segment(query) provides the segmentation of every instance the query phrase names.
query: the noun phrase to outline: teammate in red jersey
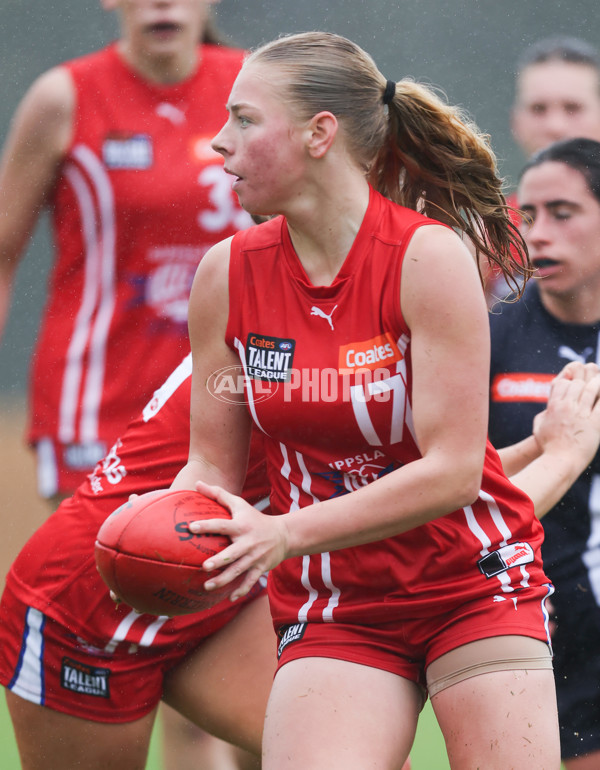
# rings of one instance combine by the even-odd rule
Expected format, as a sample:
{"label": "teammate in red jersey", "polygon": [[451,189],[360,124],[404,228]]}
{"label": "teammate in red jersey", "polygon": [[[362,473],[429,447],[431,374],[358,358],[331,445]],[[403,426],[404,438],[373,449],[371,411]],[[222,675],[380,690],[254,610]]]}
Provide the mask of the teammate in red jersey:
{"label": "teammate in red jersey", "polygon": [[[190,334],[193,352],[192,431],[189,459],[173,486],[203,489],[232,510],[232,522],[196,522],[196,531],[227,531],[235,542],[204,566],[228,566],[208,587],[246,573],[240,597],[269,569],[269,597],[279,640],[279,664],[268,706],[263,739],[263,768],[396,768],[409,752],[425,690],[430,694],[453,767],[559,767],[558,725],[544,598],[552,592],[540,560],[541,528],[530,500],[507,480],[495,450],[486,442],[489,338],[485,301],[474,260],[452,228],[466,232],[481,252],[508,273],[527,270],[526,260],[513,257],[511,245],[523,246],[507,214],[493,155],[485,140],[429,89],[409,81],[388,82],[361,48],[337,35],[319,32],[288,36],[261,47],[247,59],[229,97],[229,119],[212,144],[223,156],[243,208],[253,214],[282,215],[214,247],[197,270],[190,302]],[[252,419],[265,435],[275,517],[258,513],[239,498]],[[246,382],[236,405],[212,398],[227,367],[238,367]]]}
{"label": "teammate in red jersey", "polygon": [[[30,377],[28,441],[36,448],[39,491],[53,506],[73,492],[105,454],[148,397],[190,349],[187,334],[187,300],[196,265],[211,245],[250,223],[250,218],[240,207],[222,168],[222,160],[210,147],[210,140],[225,118],[224,102],[244,56],[242,51],[218,45],[210,12],[215,0],[102,0],[105,10],[119,12],[120,38],[107,48],[51,69],[34,82],[17,110],[5,146],[0,171],[0,327],[4,326],[14,274],[41,209],[49,205],[56,253]],[[185,732],[173,741],[181,754],[189,738]]]}
{"label": "teammate in red jersey", "polygon": [[102,0],[107,9],[118,9],[122,31],[120,39],[107,48],[51,69],[34,82],[17,111],[5,147],[0,174],[0,319],[5,319],[13,276],[37,217],[46,203],[51,210],[55,258],[30,378],[29,440],[37,449],[39,490],[54,503],[72,493],[144,404],[148,393],[158,386],[189,350],[187,335],[187,301],[196,265],[210,246],[252,222],[240,207],[222,168],[222,159],[210,148],[210,139],[224,121],[226,97],[243,59],[243,51],[196,41],[211,38],[210,0]]}
{"label": "teammate in red jersey", "polygon": [[[157,483],[167,487],[188,455],[191,359],[188,354],[88,478],[29,539],[9,571],[0,606],[0,683],[7,688],[6,695],[24,770],[76,767],[103,770],[108,766],[125,770],[145,767],[151,731],[160,699],[205,729],[250,751],[237,756],[240,768],[258,767],[262,721],[275,663],[275,643],[263,588],[245,602],[222,602],[210,611],[171,618],[139,614],[123,604],[115,606],[94,565],[93,544],[103,519],[131,496],[155,489]],[[248,501],[263,508],[269,503],[262,440],[258,434],[250,458],[244,494]],[[232,757],[211,747],[212,755],[193,753],[199,767],[231,767]],[[181,739],[169,758],[169,767],[189,767],[190,757],[179,754],[190,749]]]}

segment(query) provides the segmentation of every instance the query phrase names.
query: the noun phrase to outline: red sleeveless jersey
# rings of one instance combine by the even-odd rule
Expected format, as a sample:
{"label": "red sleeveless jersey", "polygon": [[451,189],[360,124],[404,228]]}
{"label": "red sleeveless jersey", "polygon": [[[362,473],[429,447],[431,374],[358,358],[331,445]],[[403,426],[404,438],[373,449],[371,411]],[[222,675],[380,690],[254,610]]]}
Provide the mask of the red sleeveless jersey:
{"label": "red sleeveless jersey", "polygon": [[231,190],[231,182],[222,169],[222,158],[210,148],[210,141],[226,120],[225,103],[244,56],[242,51],[206,45],[199,48],[200,62],[196,71],[183,82],[167,86],[150,83],[133,72],[121,58],[114,44],[103,50],[65,64],[76,92],[72,140],[50,201],[55,244],[55,263],[50,277],[48,298],[35,352],[31,381],[30,441],[49,436],[64,444],[99,443],[101,457],[188,350],[187,315],[188,295],[198,262],[212,244],[251,224]]}
{"label": "red sleeveless jersey", "polygon": [[[101,647],[119,643],[141,643],[147,647],[170,640],[175,644],[179,633],[197,628],[200,637],[210,632],[211,623],[231,613],[232,603],[227,600],[206,611],[170,618],[136,614],[126,605],[115,606],[96,568],[94,557],[94,544],[98,530],[107,516],[128,500],[130,495],[168,487],[187,460],[189,443],[189,423],[191,375],[190,353],[154,394],[149,402],[73,496],[63,502],[27,542],[12,565],[7,577],[7,583],[20,600],[62,623],[79,635]],[[247,501],[263,510],[268,506],[268,490],[262,437],[258,434],[253,437],[246,480],[242,494]]]}
{"label": "red sleeveless jersey", "polygon": [[[392,203],[372,190],[369,206],[354,244],[332,285],[318,288],[310,283],[294,251],[285,220],[281,217],[238,234],[232,241],[230,271],[230,311],[226,342],[238,353],[245,376],[248,405],[256,424],[265,434],[274,513],[287,513],[317,501],[344,495],[420,457],[413,430],[411,406],[411,337],[400,310],[401,265],[413,231],[433,221]],[[547,582],[539,560],[543,529],[533,514],[531,501],[505,478],[496,451],[488,444],[480,496],[474,504],[401,535],[383,541],[328,553],[288,559],[269,574],[269,589],[275,626],[307,621],[382,622],[393,617],[425,617],[488,594],[490,601],[510,600],[522,586]]]}

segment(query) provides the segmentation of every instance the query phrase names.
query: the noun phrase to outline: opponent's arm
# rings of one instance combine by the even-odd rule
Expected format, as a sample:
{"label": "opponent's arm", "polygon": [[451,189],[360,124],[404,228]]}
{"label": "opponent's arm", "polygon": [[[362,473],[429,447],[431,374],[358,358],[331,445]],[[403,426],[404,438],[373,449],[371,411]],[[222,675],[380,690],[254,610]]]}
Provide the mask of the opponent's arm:
{"label": "opponent's arm", "polygon": [[27,92],[16,111],[6,140],[0,165],[0,337],[7,318],[15,273],[37,219],[55,182],[57,171],[68,147],[71,137],[75,95],[71,79],[65,68],[58,67],[49,71],[36,80]]}
{"label": "opponent's arm", "polygon": [[534,435],[541,452],[539,456],[511,478],[512,482],[524,490],[533,501],[536,515],[540,519],[556,505],[592,460],[598,450],[600,442],[600,371],[596,365],[569,364],[553,382],[547,409],[536,416],[534,423]]}

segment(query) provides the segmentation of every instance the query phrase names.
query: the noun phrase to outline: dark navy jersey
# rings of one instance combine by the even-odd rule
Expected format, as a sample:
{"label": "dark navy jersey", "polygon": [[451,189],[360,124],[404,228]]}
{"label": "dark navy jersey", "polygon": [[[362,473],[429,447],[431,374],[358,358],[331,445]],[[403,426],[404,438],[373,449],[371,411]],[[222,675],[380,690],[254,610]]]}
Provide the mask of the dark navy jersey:
{"label": "dark navy jersey", "polygon": [[[494,308],[490,317],[492,343],[489,439],[496,448],[501,448],[521,440],[531,433],[534,416],[545,408],[552,378],[570,361],[600,362],[600,323],[585,325],[563,323],[552,316],[542,306],[537,285],[532,282],[519,302]],[[558,589],[554,601],[558,611],[567,605],[573,610],[577,605],[581,610],[600,605],[600,452],[558,505],[542,519],[545,535],[542,552],[546,572]]]}

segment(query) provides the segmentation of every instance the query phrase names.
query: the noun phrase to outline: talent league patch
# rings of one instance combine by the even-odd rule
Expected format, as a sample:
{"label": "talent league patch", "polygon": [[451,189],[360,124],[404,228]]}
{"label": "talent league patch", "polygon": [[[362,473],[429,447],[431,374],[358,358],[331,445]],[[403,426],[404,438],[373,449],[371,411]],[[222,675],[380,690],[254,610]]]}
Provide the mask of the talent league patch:
{"label": "talent league patch", "polygon": [[301,639],[305,632],[307,625],[306,623],[299,623],[282,627],[278,633],[280,637],[280,642],[279,642],[277,655],[279,660],[284,650],[288,645]]}
{"label": "talent league patch", "polygon": [[478,565],[481,571],[487,578],[491,578],[513,567],[519,566],[533,562],[534,556],[532,547],[527,542],[519,542],[504,546],[486,555],[478,561]]}
{"label": "talent league patch", "polygon": [[61,683],[63,688],[78,693],[98,697],[110,698],[109,685],[110,670],[106,668],[99,668],[88,665],[70,658],[65,657],[62,659],[61,674]]}
{"label": "talent league patch", "polygon": [[102,148],[103,161],[108,169],[117,170],[142,170],[150,168],[153,163],[153,150],[151,137],[143,133],[129,136],[108,136],[104,141]]}
{"label": "talent league patch", "polygon": [[250,377],[259,380],[278,383],[290,381],[295,349],[295,340],[267,336],[254,333],[250,333],[247,338],[246,351],[247,372]]}

